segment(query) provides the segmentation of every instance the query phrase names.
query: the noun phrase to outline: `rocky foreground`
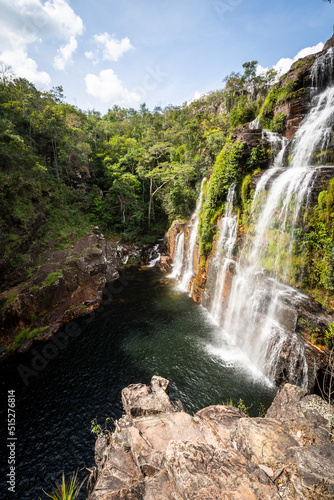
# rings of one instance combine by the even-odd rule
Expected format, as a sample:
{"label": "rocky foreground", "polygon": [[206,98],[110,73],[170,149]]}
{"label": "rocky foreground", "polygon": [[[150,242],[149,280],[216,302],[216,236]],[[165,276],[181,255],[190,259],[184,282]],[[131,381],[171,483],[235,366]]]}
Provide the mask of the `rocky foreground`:
{"label": "rocky foreground", "polygon": [[116,422],[116,430],[110,435],[100,434],[96,442],[95,455],[96,465],[91,474],[89,482],[89,500],[180,500],[229,499],[233,500],[320,499],[334,498],[334,443],[329,422],[334,416],[334,410],[318,396],[306,394],[305,390],[287,383],[277,395],[264,418],[250,418],[236,407],[219,405],[204,408],[193,416],[186,413],[179,402],[172,402],[168,396],[168,380],[154,375],[149,386],[134,383],[122,391],[122,400],[126,415]]}

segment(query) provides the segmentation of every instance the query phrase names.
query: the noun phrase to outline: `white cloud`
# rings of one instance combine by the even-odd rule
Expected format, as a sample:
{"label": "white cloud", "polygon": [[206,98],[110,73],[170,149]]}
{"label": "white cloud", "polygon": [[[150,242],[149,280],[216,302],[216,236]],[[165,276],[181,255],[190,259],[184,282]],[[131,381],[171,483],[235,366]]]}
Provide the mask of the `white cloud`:
{"label": "white cloud", "polygon": [[51,79],[48,73],[43,71],[38,71],[38,65],[33,59],[29,58],[25,51],[20,49],[21,50],[13,51],[8,50],[1,53],[0,58],[4,63],[12,67],[13,71],[16,76],[25,78],[31,82],[44,88],[49,86],[51,82]]}
{"label": "white cloud", "polygon": [[[325,45],[321,42],[316,45],[311,47],[307,47],[299,51],[293,59],[289,58],[282,58],[271,68],[278,72],[278,77],[289,71],[289,70],[293,63],[297,61],[298,59],[306,57],[308,55],[314,54],[321,51]],[[269,68],[265,68],[258,64],[256,73],[259,75],[268,71]]]}
{"label": "white cloud", "polygon": [[127,89],[112,69],[109,69],[100,71],[99,75],[87,74],[85,78],[86,86],[86,92],[105,102],[115,103],[120,105],[137,104],[140,100],[140,94]]}
{"label": "white cloud", "polygon": [[94,57],[94,53],[92,51],[89,51],[85,52],[85,57],[89,59],[93,59]]}
{"label": "white cloud", "polygon": [[0,0],[1,4],[0,31],[0,59],[11,65],[15,74],[26,78],[36,84],[43,85],[49,85],[51,78],[47,73],[38,71],[37,63],[28,55],[29,45],[33,43],[40,43],[48,39],[57,39],[68,43],[61,46],[56,57],[60,57],[64,50],[63,58],[68,53],[69,43],[73,47],[73,38],[83,33],[84,27],[82,20],[73,10],[65,0],[48,0],[43,4],[41,0]]}
{"label": "white cloud", "polygon": [[64,70],[66,65],[67,64],[72,62],[72,56],[75,51],[76,51],[78,43],[74,36],[71,36],[69,42],[58,49],[57,54],[54,60],[54,67],[59,70]]}
{"label": "white cloud", "polygon": [[203,97],[207,94],[204,92],[200,92],[196,90],[194,95],[188,102],[187,100],[187,104],[189,104],[201,98],[202,97]]}
{"label": "white cloud", "polygon": [[122,57],[124,53],[134,48],[131,44],[129,39],[130,38],[126,37],[120,40],[116,39],[114,36],[110,36],[107,32],[99,35],[94,35],[94,40],[98,46],[98,47],[102,49],[102,56],[104,60],[113,61],[118,61]]}

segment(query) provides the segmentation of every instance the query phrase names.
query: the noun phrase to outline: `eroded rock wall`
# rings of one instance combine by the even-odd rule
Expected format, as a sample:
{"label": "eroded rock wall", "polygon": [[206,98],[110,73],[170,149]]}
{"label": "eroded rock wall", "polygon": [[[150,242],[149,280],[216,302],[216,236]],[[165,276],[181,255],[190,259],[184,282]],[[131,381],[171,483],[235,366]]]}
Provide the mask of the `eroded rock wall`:
{"label": "eroded rock wall", "polygon": [[[113,239],[108,240],[99,232],[98,228],[94,228],[92,232],[85,237],[78,240],[68,248],[61,250],[50,250],[42,255],[42,264],[36,267],[30,279],[5,291],[0,294],[0,330],[1,360],[15,350],[23,352],[29,349],[34,341],[47,340],[61,329],[63,324],[77,317],[89,314],[100,305],[105,284],[116,280],[119,276],[119,270],[129,262],[140,263],[140,249],[134,245],[121,245]],[[26,331],[26,339],[18,345],[15,339],[22,331]],[[31,332],[37,334],[32,338]]]}

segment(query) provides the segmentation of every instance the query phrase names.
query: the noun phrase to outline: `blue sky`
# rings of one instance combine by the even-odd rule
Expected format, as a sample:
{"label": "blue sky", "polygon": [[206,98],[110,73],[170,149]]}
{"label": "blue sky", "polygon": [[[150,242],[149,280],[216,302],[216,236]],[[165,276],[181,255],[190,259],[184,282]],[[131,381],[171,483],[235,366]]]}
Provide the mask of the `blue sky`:
{"label": "blue sky", "polygon": [[[141,102],[146,102],[149,108],[171,104],[179,105],[204,92],[221,88],[223,78],[232,71],[240,71],[243,62],[256,59],[263,68],[271,68],[282,58],[294,58],[302,49],[317,46],[313,51],[321,48],[320,42],[325,42],[333,33],[334,5],[320,0],[185,0],[97,0],[93,1],[81,0],[0,0],[0,60],[12,66],[15,75],[26,77],[42,90],[62,84],[67,101],[83,109],[96,109],[103,113],[115,104],[137,108]],[[284,61],[284,67],[288,67],[291,61]]]}

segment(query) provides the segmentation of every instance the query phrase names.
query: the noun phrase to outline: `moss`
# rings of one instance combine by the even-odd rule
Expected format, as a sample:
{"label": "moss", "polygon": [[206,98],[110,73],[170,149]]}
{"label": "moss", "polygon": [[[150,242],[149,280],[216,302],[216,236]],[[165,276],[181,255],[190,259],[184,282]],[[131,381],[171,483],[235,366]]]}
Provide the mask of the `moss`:
{"label": "moss", "polygon": [[268,93],[266,98],[260,111],[259,117],[260,125],[264,128],[270,128],[271,123],[274,125],[276,124],[271,121],[274,119],[274,110],[277,105],[283,103],[292,98],[294,94],[295,84],[294,82],[288,81],[284,86],[272,88]]}
{"label": "moss", "polygon": [[28,329],[23,330],[14,338],[14,342],[11,347],[10,345],[9,351],[13,352],[17,350],[23,342],[27,340],[31,340],[40,337],[43,332],[49,328],[49,326],[44,326],[46,327],[36,328],[32,330]]}
{"label": "moss", "polygon": [[249,189],[251,177],[251,174],[248,174],[248,175],[244,177],[241,188],[241,194],[242,202],[244,202],[248,199],[249,193]]}
{"label": "moss", "polygon": [[202,208],[199,216],[200,218],[199,232],[200,236],[200,255],[207,255],[211,251],[213,238],[215,234],[217,218],[223,214],[227,194],[231,185],[240,179],[243,168],[247,169],[247,165],[242,165],[242,158],[244,150],[244,145],[239,141],[233,141],[229,139],[217,157],[214,165],[212,174],[209,183],[204,184]]}
{"label": "moss", "polygon": [[71,258],[70,258],[66,260],[66,264],[69,264],[74,263],[80,261],[81,261],[81,257],[73,257]]}
{"label": "moss", "polygon": [[322,151],[314,155],[314,160],[317,164],[324,165],[328,164],[330,165],[334,164],[334,152],[332,149],[328,149],[324,151]]}
{"label": "moss", "polygon": [[51,285],[63,277],[63,271],[59,269],[56,270],[56,271],[49,274],[42,284],[41,287],[47,287]]}
{"label": "moss", "polygon": [[286,119],[287,115],[285,113],[281,112],[274,116],[270,123],[270,130],[277,133],[282,133],[284,130],[286,126]]}
{"label": "moss", "polygon": [[14,300],[18,294],[17,292],[11,292],[8,297],[6,301],[1,310],[2,315],[3,314],[7,307],[12,304]]}

